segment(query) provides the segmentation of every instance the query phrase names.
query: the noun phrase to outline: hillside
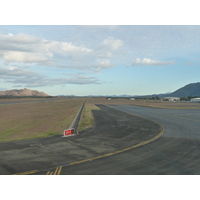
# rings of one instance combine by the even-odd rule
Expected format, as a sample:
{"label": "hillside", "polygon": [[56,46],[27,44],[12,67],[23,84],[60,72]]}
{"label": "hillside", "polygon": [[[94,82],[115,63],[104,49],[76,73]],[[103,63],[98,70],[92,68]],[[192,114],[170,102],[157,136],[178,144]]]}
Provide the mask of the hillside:
{"label": "hillside", "polygon": [[43,93],[45,92],[40,92],[36,90],[32,90],[28,89],[24,88],[26,89],[19,89],[21,90],[16,89],[12,90],[0,91],[0,96],[41,96],[39,97],[43,96],[42,97],[48,96],[50,95]]}
{"label": "hillside", "polygon": [[187,85],[183,87],[168,95],[170,97],[181,97],[196,96],[200,96],[200,82],[196,82],[198,83],[192,83]]}

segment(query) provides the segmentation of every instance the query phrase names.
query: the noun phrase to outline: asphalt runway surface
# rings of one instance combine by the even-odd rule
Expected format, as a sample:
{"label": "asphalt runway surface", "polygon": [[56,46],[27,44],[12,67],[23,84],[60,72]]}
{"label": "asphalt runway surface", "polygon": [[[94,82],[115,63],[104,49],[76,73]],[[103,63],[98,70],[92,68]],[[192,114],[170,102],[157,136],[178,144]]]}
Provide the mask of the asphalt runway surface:
{"label": "asphalt runway surface", "polygon": [[[93,111],[96,123],[93,128],[80,132],[81,135],[64,138],[60,136],[55,136],[47,138],[9,142],[0,144],[0,174],[34,174],[43,175],[51,173],[65,175],[187,175],[200,174],[200,144],[198,131],[200,127],[200,115],[198,110],[186,110],[164,109],[153,108],[125,105],[110,105],[110,107],[102,105],[96,105],[102,109]],[[165,127],[163,132],[161,124]]]}

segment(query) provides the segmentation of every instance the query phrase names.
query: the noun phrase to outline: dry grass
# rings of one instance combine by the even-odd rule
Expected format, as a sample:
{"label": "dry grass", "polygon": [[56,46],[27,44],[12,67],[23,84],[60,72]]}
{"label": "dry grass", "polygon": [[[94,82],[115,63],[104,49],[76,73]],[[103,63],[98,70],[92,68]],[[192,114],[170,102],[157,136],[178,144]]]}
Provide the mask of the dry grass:
{"label": "dry grass", "polygon": [[94,119],[92,112],[92,110],[99,110],[99,108],[97,107],[92,103],[88,101],[87,101],[84,107],[83,113],[82,113],[78,129],[78,131],[80,131],[93,126],[95,122]]}
{"label": "dry grass", "polygon": [[40,102],[32,103],[15,104],[7,105],[0,105],[0,142],[32,138],[45,137],[58,134],[63,134],[63,130],[69,128],[75,116],[85,99],[81,98],[74,99],[65,99],[57,101]]}
{"label": "dry grass", "polygon": [[58,99],[62,99],[62,97],[58,98],[53,97],[55,98],[44,98],[46,97],[40,98],[30,98],[32,97],[28,98],[16,98],[18,97],[11,99],[7,98],[9,99],[5,98],[6,99],[0,98],[0,102],[11,102],[16,101],[14,102],[28,101],[34,101],[41,100],[39,101],[44,100],[48,100],[46,101],[51,100]]}

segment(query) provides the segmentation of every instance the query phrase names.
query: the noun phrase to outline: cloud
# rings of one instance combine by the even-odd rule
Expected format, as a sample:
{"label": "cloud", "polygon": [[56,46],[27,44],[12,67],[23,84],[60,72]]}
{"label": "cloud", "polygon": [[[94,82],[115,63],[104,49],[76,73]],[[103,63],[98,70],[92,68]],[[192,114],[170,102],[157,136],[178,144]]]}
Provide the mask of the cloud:
{"label": "cloud", "polygon": [[42,54],[40,55],[39,53],[29,52],[11,51],[8,51],[3,54],[3,59],[9,62],[20,62],[24,63],[28,62],[32,63],[36,62],[37,63],[42,61],[46,61],[49,57],[52,57],[52,55],[48,55],[48,56],[43,54],[42,56]]}
{"label": "cloud", "polygon": [[102,59],[110,59],[111,62],[112,60],[115,56],[115,60],[117,60],[118,56],[119,55],[121,51],[121,47],[123,47],[124,43],[122,40],[116,39],[112,37],[108,37],[104,39],[97,47],[93,49],[93,52],[91,52],[91,58],[97,58],[96,60],[92,60],[94,61],[93,63],[97,62],[97,60]]}
{"label": "cloud", "polygon": [[170,65],[175,63],[172,61],[157,61],[146,58],[142,59],[137,58],[132,64],[131,66],[144,66],[146,65],[155,66]]}
{"label": "cloud", "polygon": [[107,37],[109,38],[104,39],[102,43],[101,44],[102,47],[108,48],[112,50],[116,50],[123,46],[123,41],[119,40],[120,39],[115,39],[111,37]]}
{"label": "cloud", "polygon": [[196,63],[194,62],[187,62],[186,65],[196,65]]}
{"label": "cloud", "polygon": [[11,67],[4,68],[0,68],[0,78],[3,79],[19,79],[24,78],[26,79],[35,78],[33,77],[38,78],[42,78],[43,76],[38,74],[38,73],[30,71],[23,69],[18,68],[10,66]]}
{"label": "cloud", "polygon": [[103,69],[107,69],[113,67],[113,66],[110,62],[109,60],[100,60],[102,61],[97,61],[94,67],[93,68],[94,71],[98,72],[102,70]]}
{"label": "cloud", "polygon": [[29,35],[21,34],[14,35],[10,33],[7,35],[0,35],[0,58],[5,61],[9,64],[13,65],[18,63],[20,66],[24,63],[28,65],[46,66],[70,69],[98,71],[112,67],[113,68],[112,59],[117,56],[119,50],[124,44],[122,40],[116,39],[112,37],[108,37],[103,40],[95,47],[93,49],[85,47],[84,45],[76,45],[70,42],[62,42],[51,40],[47,40],[33,36]]}
{"label": "cloud", "polygon": [[38,38],[34,36],[22,34],[12,35],[14,34],[10,34],[6,35],[0,35],[0,55],[5,61],[10,62],[15,62],[40,63],[45,64],[44,60],[48,66],[49,60],[50,60],[54,58],[58,55],[65,57],[69,57],[72,59],[77,57],[78,56],[83,56],[92,52],[92,50],[83,46],[84,45],[77,46],[71,43],[66,42],[62,42],[47,40],[40,38]]}
{"label": "cloud", "polygon": [[54,65],[55,67],[63,69],[75,69],[85,71],[89,71],[98,72],[104,69],[106,69],[114,67],[114,63],[113,65],[109,60],[101,60],[97,59],[91,63],[82,61],[84,62],[80,65],[79,63],[75,63],[72,65],[66,65],[60,64]]}
{"label": "cloud", "polygon": [[80,85],[89,84],[101,84],[101,83],[96,77],[86,76],[78,74],[76,74],[68,76],[56,78],[50,78],[46,76],[41,75],[35,72],[19,68],[13,67],[9,67],[7,68],[0,68],[0,77],[4,82],[22,85],[25,87],[31,87],[50,86],[60,85],[71,84],[76,84]]}

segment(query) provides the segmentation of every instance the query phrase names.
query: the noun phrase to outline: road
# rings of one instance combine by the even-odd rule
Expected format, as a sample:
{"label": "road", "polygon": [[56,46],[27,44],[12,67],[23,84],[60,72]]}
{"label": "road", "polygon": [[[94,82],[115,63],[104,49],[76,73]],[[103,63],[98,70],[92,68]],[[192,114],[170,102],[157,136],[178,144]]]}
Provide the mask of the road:
{"label": "road", "polygon": [[[18,141],[0,144],[0,174],[35,174],[58,173],[64,175],[97,175],[155,175],[159,174],[168,175],[185,175],[200,174],[200,144],[198,131],[200,127],[200,115],[198,110],[186,110],[164,109],[153,108],[125,105],[110,105],[110,107],[102,105],[96,105],[102,109],[93,111],[96,122],[94,127],[85,131],[81,132],[79,136],[64,138],[57,136],[47,138],[30,140]],[[163,125],[165,130],[163,134],[162,127],[158,123]],[[151,138],[156,139],[151,142]]]}

